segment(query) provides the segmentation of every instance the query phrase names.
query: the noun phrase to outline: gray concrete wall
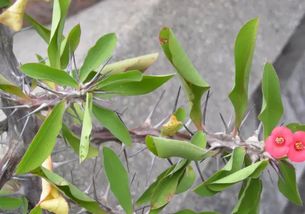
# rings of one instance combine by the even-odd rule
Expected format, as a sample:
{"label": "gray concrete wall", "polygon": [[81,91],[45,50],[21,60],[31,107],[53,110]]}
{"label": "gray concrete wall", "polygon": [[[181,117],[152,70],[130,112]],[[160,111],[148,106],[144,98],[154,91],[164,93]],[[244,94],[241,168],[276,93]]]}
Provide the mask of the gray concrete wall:
{"label": "gray concrete wall", "polygon": [[[67,24],[68,29],[80,22],[82,29],[82,37],[80,47],[76,53],[78,65],[80,65],[85,56],[88,49],[103,34],[110,32],[117,32],[119,39],[119,44],[114,59],[121,59],[153,52],[160,52],[160,58],[150,71],[152,73],[166,73],[173,72],[173,70],[163,55],[158,43],[158,34],[162,26],[171,26],[196,67],[211,86],[211,97],[208,109],[207,126],[214,131],[220,130],[221,124],[219,117],[220,111],[228,121],[232,113],[232,108],[227,96],[233,86],[234,60],[233,49],[235,37],[239,29],[247,20],[258,16],[260,20],[260,25],[253,65],[253,72],[251,78],[251,92],[256,88],[261,78],[263,65],[266,61],[273,62],[282,49],[300,20],[305,11],[305,1],[301,0],[220,0],[216,1],[208,0],[195,0],[191,1],[181,0],[106,0],[68,19]],[[192,193],[182,195],[176,200],[179,204],[172,205],[165,212],[175,211],[180,208],[193,208],[197,210],[217,210],[223,213],[229,213],[232,206],[237,196],[234,190],[219,195],[214,199],[202,199]],[[137,125],[142,122],[152,108],[157,96],[162,92],[160,90],[150,95],[134,98],[121,98],[114,100],[114,107],[119,110],[127,106],[127,111],[124,115],[124,119],[130,127]],[[15,52],[21,63],[33,60],[36,52],[46,57],[46,47],[32,30],[19,33],[15,36]],[[138,195],[144,188],[148,169],[151,161],[151,156],[145,152],[136,157],[142,161],[131,161],[131,174],[136,171],[138,176],[133,184],[136,188],[134,194]],[[276,184],[270,181],[268,173],[266,175],[267,197],[262,203],[262,213],[280,213],[283,206],[283,198],[277,193]],[[171,111],[179,84],[176,78],[164,87],[166,91],[165,98],[161,103],[154,118],[157,122]],[[75,164],[71,164],[70,168],[81,167],[74,171],[73,181],[83,189],[91,182],[87,179],[84,183],[84,174],[88,174],[88,170],[92,165],[91,161],[79,166]],[[153,168],[152,179],[164,168],[167,167],[167,162],[158,160]],[[60,172],[69,177],[69,172],[65,169]],[[100,189],[105,190],[104,181],[101,181]],[[128,151],[130,155],[139,148],[134,148]],[[57,156],[60,161],[66,154]],[[291,88],[293,94],[296,88]],[[212,162],[208,167],[213,168]]]}

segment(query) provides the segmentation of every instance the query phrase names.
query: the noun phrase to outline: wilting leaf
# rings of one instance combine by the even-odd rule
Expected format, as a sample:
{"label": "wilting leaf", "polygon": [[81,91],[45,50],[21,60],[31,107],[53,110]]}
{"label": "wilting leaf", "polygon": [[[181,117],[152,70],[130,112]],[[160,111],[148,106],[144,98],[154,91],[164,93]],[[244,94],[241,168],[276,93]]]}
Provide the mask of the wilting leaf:
{"label": "wilting leaf", "polygon": [[129,145],[133,142],[129,134],[129,131],[121,120],[116,113],[108,109],[101,107],[102,106],[93,105],[92,109],[93,113],[96,118],[101,124],[103,126],[107,129],[117,138],[122,142],[127,145]]}
{"label": "wilting leaf", "polygon": [[106,65],[104,69],[103,69],[101,73],[104,74],[105,74],[111,71],[111,74],[119,73],[124,72],[130,70],[137,70],[143,72],[156,61],[158,57],[158,53],[152,53],[154,54],[150,54],[137,57],[133,58],[131,58],[120,61],[110,64]]}
{"label": "wilting leaf", "polygon": [[282,177],[279,177],[278,182],[278,187],[280,192],[289,200],[297,205],[302,205],[303,203],[299,193],[296,177],[295,169],[293,165],[286,161],[283,160],[279,162],[280,174],[281,172]]}
{"label": "wilting leaf", "polygon": [[26,16],[24,16],[26,20],[36,31],[44,41],[48,44],[50,40],[50,35],[51,33],[49,29],[48,29],[44,26],[38,22],[30,16],[26,14],[24,15]]}
{"label": "wilting leaf", "polygon": [[133,214],[132,200],[130,192],[129,187],[128,175],[123,165],[120,160],[117,156],[110,148],[104,147],[103,149],[104,165],[105,173],[107,177],[110,184],[110,188],[113,193],[127,214]]}
{"label": "wilting leaf", "polygon": [[84,161],[87,158],[89,150],[90,141],[90,137],[92,129],[92,121],[91,117],[92,105],[92,94],[88,93],[87,92],[86,99],[84,114],[82,127],[80,144],[79,151],[80,162]]}
{"label": "wilting leaf", "polygon": [[202,129],[201,101],[201,98],[204,92],[208,90],[209,86],[201,77],[198,71],[193,65],[181,46],[170,28],[164,28],[160,31],[159,40],[160,38],[160,43],[166,56],[171,63],[175,68],[181,78],[182,84],[184,88],[188,98],[191,108],[190,116],[197,128]]}
{"label": "wilting leaf", "polygon": [[56,142],[57,137],[61,129],[62,124],[62,120],[65,109],[65,102],[61,102],[55,106],[52,111],[42,124],[35,136],[17,167],[16,172],[18,174],[23,174],[31,171],[40,166],[47,157],[51,154]]}
{"label": "wilting leaf", "polygon": [[281,98],[280,87],[279,79],[274,68],[272,64],[266,63],[264,69],[264,71],[262,83],[263,103],[262,105],[261,112],[258,117],[262,122],[263,123],[264,131],[264,138],[267,138],[271,133],[273,129],[278,123],[282,116],[283,112],[283,106]]}
{"label": "wilting leaf", "polygon": [[103,214],[107,213],[101,208],[100,209],[99,203],[89,197],[80,190],[77,187],[70,183],[65,180],[65,179],[51,171],[50,171],[43,167],[40,167],[31,172],[45,179],[50,183],[54,185],[58,190],[65,194],[65,196],[73,201],[81,207],[85,208],[87,210],[92,213],[97,214]]}
{"label": "wilting leaf", "polygon": [[248,89],[249,79],[251,68],[253,55],[255,47],[257,30],[258,26],[258,20],[259,19],[255,18],[246,23],[241,29],[238,34],[235,43],[234,54],[235,52],[235,84],[232,90],[229,95],[229,97],[234,107],[235,113],[235,127],[239,128],[241,122],[247,109],[248,105]]}
{"label": "wilting leaf", "polygon": [[262,189],[263,188],[262,183],[262,181],[258,178],[256,179],[248,179],[245,188],[244,188],[240,197],[232,212],[232,214],[254,214],[259,213],[260,202]]}
{"label": "wilting leaf", "polygon": [[101,91],[104,91],[110,94],[114,94],[122,96],[130,96],[141,95],[149,93],[155,90],[165,83],[166,82],[174,76],[172,75],[157,75],[149,76],[147,75],[142,77],[141,81],[130,82],[122,83],[116,83],[109,85],[100,88]]}
{"label": "wilting leaf", "polygon": [[[63,124],[62,131],[62,133],[64,138],[67,142],[72,148],[77,155],[79,155],[79,152],[80,140],[68,127]],[[97,156],[99,151],[98,148],[95,147],[90,144],[89,146],[88,155],[87,153],[87,158],[92,158]]]}
{"label": "wilting leaf", "polygon": [[13,30],[15,31],[19,31],[22,27],[23,23],[23,17],[25,8],[28,1],[29,0],[18,0],[16,1],[15,1],[13,5],[12,5],[1,14],[0,15],[0,23],[7,26]]}
{"label": "wilting leaf", "polygon": [[63,86],[69,86],[74,88],[78,88],[78,84],[69,74],[62,70],[56,69],[46,65],[38,63],[27,63],[29,64],[25,64],[20,67],[20,70],[28,76],[35,79],[45,80],[50,81]]}
{"label": "wilting leaf", "polygon": [[86,57],[85,58],[84,62],[80,69],[80,79],[83,83],[84,82],[91,71],[95,71],[96,70],[111,57],[116,46],[117,39],[115,34],[114,33],[110,33],[103,36],[98,40],[94,46],[90,48]]}
{"label": "wilting leaf", "polygon": [[159,137],[147,136],[145,140],[148,148],[151,152],[157,156],[162,158],[177,157],[185,158],[189,160],[202,160],[206,154],[206,151],[202,148],[198,146],[185,141],[176,140]]}
{"label": "wilting leaf", "polygon": [[183,125],[181,121],[177,120],[177,118],[174,114],[170,116],[170,118],[167,123],[164,124],[161,128],[161,136],[174,136],[179,130],[180,129],[184,126]]}
{"label": "wilting leaf", "polygon": [[210,190],[209,185],[215,181],[227,176],[237,171],[242,167],[244,160],[245,155],[245,151],[243,148],[237,147],[239,148],[234,149],[231,155],[231,158],[223,168],[215,173],[215,174],[211,176],[205,181],[195,188],[194,191],[195,192],[201,196],[211,196],[215,195],[218,191]]}

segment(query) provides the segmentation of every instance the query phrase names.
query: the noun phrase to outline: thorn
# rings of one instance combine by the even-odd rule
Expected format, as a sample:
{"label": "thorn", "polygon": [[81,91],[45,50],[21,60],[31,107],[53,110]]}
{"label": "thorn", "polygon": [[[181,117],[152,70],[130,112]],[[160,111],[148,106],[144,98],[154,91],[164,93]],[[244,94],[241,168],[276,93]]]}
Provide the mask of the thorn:
{"label": "thorn", "polygon": [[228,134],[229,132],[229,127],[227,123],[226,123],[222,114],[220,113],[219,112],[220,117],[225,129],[225,133]]}
{"label": "thorn", "polygon": [[153,108],[153,109],[149,114],[147,118],[145,119],[144,124],[150,126],[151,124],[151,117],[152,117],[154,113],[157,108],[157,107],[162,99],[164,94],[165,94],[165,90],[163,90],[161,94],[154,107]]}
{"label": "thorn", "polygon": [[46,103],[42,103],[41,105],[31,112],[30,112],[19,119],[17,120],[19,121],[25,118],[26,117],[30,116],[35,113],[48,106],[48,104]]}
{"label": "thorn", "polygon": [[261,133],[262,129],[262,124],[263,126],[262,122],[260,122],[258,127],[255,131],[254,133],[256,137],[259,137]]}
{"label": "thorn", "polygon": [[67,164],[78,160],[77,158],[75,159],[70,160],[59,162],[53,162],[53,168],[55,169]]}
{"label": "thorn", "polygon": [[129,165],[129,163],[126,149],[124,147],[123,152],[126,163],[126,165],[128,173],[130,172]]}
{"label": "thorn", "polygon": [[152,170],[155,160],[156,156],[153,156],[151,163],[150,170],[149,168],[148,174],[146,178],[145,186],[147,186],[150,179],[151,173],[152,175]]}
{"label": "thorn", "polygon": [[195,134],[184,124],[183,125],[183,126],[188,133],[192,136]]}
{"label": "thorn", "polygon": [[173,113],[176,111],[179,99],[180,95],[181,87],[180,85],[179,87],[175,101],[174,108],[173,109]]}
{"label": "thorn", "polygon": [[157,129],[158,128],[167,120],[169,119],[169,116],[166,117],[160,121],[160,122],[153,126],[153,128]]}
{"label": "thorn", "polygon": [[242,126],[243,126],[248,118],[249,118],[250,114],[254,107],[254,105],[252,105],[247,112],[245,116],[241,122],[239,130]]}
{"label": "thorn", "polygon": [[[109,57],[105,63],[104,63],[102,67],[89,82],[88,84],[85,84],[89,86],[99,81],[106,76],[112,72],[112,71],[107,72],[107,73],[101,75],[101,77],[100,74],[105,67],[110,61],[112,59],[112,55],[111,57]],[[99,75],[100,77],[99,79]]]}
{"label": "thorn", "polygon": [[20,133],[19,138],[20,139],[22,139],[22,136],[29,121],[30,117],[29,115],[26,119],[26,120]]}
{"label": "thorn", "polygon": [[26,108],[30,108],[30,106],[28,105],[18,105],[14,106],[7,106],[5,107],[1,106],[0,109],[15,109]]}
{"label": "thorn", "polygon": [[129,185],[130,187],[132,185],[135,179],[136,173],[137,172],[135,172],[132,177],[131,181]]}
{"label": "thorn", "polygon": [[274,181],[271,174],[269,169],[267,169],[268,174],[271,182],[273,186],[274,184],[275,186]]}
{"label": "thorn", "polygon": [[203,116],[203,124],[207,123],[206,122],[206,115],[207,109],[208,101],[210,97],[210,90],[208,90],[207,93],[206,98],[204,103]]}
{"label": "thorn", "polygon": [[174,165],[170,158],[167,158],[168,161],[171,166]]}
{"label": "thorn", "polygon": [[147,147],[145,147],[139,150],[133,154],[128,157],[131,158],[137,155],[147,149]]}
{"label": "thorn", "polygon": [[75,75],[77,79],[78,82],[79,80],[79,71],[76,64],[75,55],[73,51],[72,55],[72,59],[73,63],[76,73],[76,75]]}
{"label": "thorn", "polygon": [[50,92],[57,95],[62,95],[62,94],[58,92],[48,88],[48,87],[43,86],[40,82],[37,82],[37,86]]}
{"label": "thorn", "polygon": [[200,176],[202,182],[206,181],[205,180],[202,174],[200,167],[197,160],[196,162],[195,160],[195,164],[198,172]]}

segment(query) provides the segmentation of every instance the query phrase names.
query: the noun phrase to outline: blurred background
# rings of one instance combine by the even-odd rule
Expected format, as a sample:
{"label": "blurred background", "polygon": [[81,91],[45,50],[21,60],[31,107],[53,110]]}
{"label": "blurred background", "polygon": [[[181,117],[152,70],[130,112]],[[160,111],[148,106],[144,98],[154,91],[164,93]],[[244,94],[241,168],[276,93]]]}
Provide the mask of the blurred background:
{"label": "blurred background", "polygon": [[[232,116],[232,107],[227,97],[233,85],[234,73],[234,57],[233,50],[235,37],[243,24],[254,17],[259,17],[260,23],[252,71],[250,90],[251,95],[250,116],[242,130],[245,137],[252,133],[257,127],[256,115],[260,110],[261,104],[260,83],[264,62],[273,62],[281,81],[281,86],[285,108],[285,115],[283,119],[284,123],[297,121],[305,123],[305,51],[305,0],[299,0],[193,0],[85,0],[73,0],[66,26],[66,32],[79,22],[82,29],[82,35],[80,45],[76,52],[77,64],[80,66],[88,50],[102,34],[113,32],[117,33],[119,44],[112,61],[157,52],[161,55],[156,63],[148,72],[156,74],[172,73],[173,69],[166,60],[159,45],[158,36],[160,30],[164,25],[172,28],[194,64],[211,87],[211,96],[209,102],[207,116],[207,128],[212,131],[222,131],[223,127],[219,116],[220,112],[228,122]],[[171,213],[184,208],[190,208],[197,211],[206,210],[213,210],[228,214],[234,205],[238,195],[238,188],[234,187],[212,198],[201,198],[191,192],[177,196],[163,212]],[[146,151],[141,152],[135,156],[131,155],[144,147],[140,145],[136,145],[127,150],[130,157],[130,177],[136,176],[132,184],[133,194],[136,198],[159,173],[168,166],[168,162],[157,159],[151,168],[152,156]],[[147,96],[126,98],[119,98],[112,101],[113,108],[120,112],[124,110],[123,119],[130,128],[141,125],[154,106],[163,89],[161,89],[156,92]],[[57,161],[68,160],[76,160],[57,168],[58,172],[84,190],[88,188],[93,180],[88,178],[92,171],[94,161],[87,161],[79,166],[75,155],[63,145],[59,144],[54,157]],[[261,213],[305,213],[305,207],[297,207],[287,202],[277,190],[277,177],[271,168],[264,176],[264,195],[261,204]],[[35,61],[35,53],[46,56],[46,46],[33,30],[26,28],[14,36],[14,51],[20,63]],[[165,94],[153,117],[153,122],[157,123],[172,111],[179,85],[178,79],[174,79],[163,87]],[[50,23],[52,7],[49,3],[35,1],[27,7],[27,12],[44,24]],[[305,202],[305,182],[304,163],[296,166],[302,197]],[[107,187],[106,182],[101,173],[97,177],[97,186],[99,197],[103,197]],[[204,174],[209,175],[217,169],[214,159],[201,166]],[[183,93],[178,105],[186,105]],[[109,203],[116,204],[110,194]],[[77,213],[76,209],[71,213]]]}

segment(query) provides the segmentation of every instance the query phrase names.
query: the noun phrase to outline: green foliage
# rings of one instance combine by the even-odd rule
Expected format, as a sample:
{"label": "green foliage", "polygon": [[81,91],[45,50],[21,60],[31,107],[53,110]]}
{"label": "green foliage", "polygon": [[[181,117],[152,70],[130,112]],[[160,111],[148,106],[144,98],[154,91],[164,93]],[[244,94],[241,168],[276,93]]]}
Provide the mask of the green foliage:
{"label": "green foliage", "polygon": [[235,42],[235,46],[234,50],[235,56],[235,85],[230,93],[229,97],[234,107],[235,113],[235,127],[239,128],[240,124],[247,109],[248,105],[248,89],[249,79],[252,62],[253,55],[255,46],[258,23],[258,19],[256,18],[251,20],[244,25],[239,32]]}
{"label": "green foliage", "polygon": [[83,119],[82,129],[80,143],[79,152],[80,162],[84,161],[87,157],[89,152],[90,139],[90,135],[92,130],[92,121],[91,117],[92,107],[92,94],[88,93],[87,92],[85,107]]}
{"label": "green foliage", "polygon": [[25,15],[25,19],[33,28],[47,44],[49,43],[50,39],[50,35],[51,33],[49,29],[48,29],[37,21],[30,16],[29,15]]}
{"label": "green foliage", "polygon": [[68,182],[63,178],[55,173],[44,168],[45,167],[40,167],[31,172],[45,179],[49,182],[67,197],[73,201],[81,207],[85,208],[88,211],[95,214],[105,214],[106,212],[99,206],[98,202],[97,202],[89,197],[80,190],[75,186],[72,184]]}
{"label": "green foliage", "polygon": [[26,99],[28,98],[28,96],[24,94],[24,92],[17,86],[9,81],[3,76],[0,73],[0,89],[10,94],[16,95],[18,97]]}
{"label": "green foliage", "polygon": [[80,79],[83,83],[86,80],[91,71],[95,71],[96,70],[111,57],[116,46],[117,39],[115,34],[111,33],[103,36],[98,40],[94,46],[90,48],[86,57],[83,64],[80,69]]}
{"label": "green foliage", "polygon": [[134,81],[126,82],[122,83],[118,82],[101,87],[100,90],[104,92],[109,95],[109,94],[113,94],[123,96],[133,96],[146,94],[151,92],[155,90],[165,83],[166,82],[174,76],[172,75],[156,75],[152,76],[150,75],[146,75],[142,77],[140,81]]}
{"label": "green foliage", "polygon": [[65,109],[65,102],[62,101],[54,107],[52,111],[42,124],[27,150],[18,165],[16,171],[17,174],[22,174],[27,173],[35,169],[40,166],[47,157],[51,154],[56,142],[57,137],[61,129],[62,124],[62,120]]}
{"label": "green foliage", "polygon": [[64,86],[69,86],[74,88],[78,88],[78,83],[67,73],[65,71],[54,68],[40,63],[29,63],[22,65],[19,69],[28,76],[39,80],[45,80]]}
{"label": "green foliage", "polygon": [[119,117],[116,113],[110,110],[97,105],[93,105],[92,110],[94,115],[99,122],[107,129],[118,139],[122,142],[127,145],[131,145],[132,141],[128,131],[126,127]]}
{"label": "green foliage", "polygon": [[302,199],[301,199],[298,188],[296,179],[296,175],[294,167],[291,164],[284,160],[283,160],[279,162],[279,167],[281,175],[278,180],[278,187],[281,193],[289,200],[297,205],[303,205]]}
{"label": "green foliage", "polygon": [[[63,123],[62,129],[62,133],[63,137],[65,140],[71,147],[76,154],[79,155],[80,151],[79,152],[80,143],[80,139],[64,124]],[[95,147],[90,144],[89,143],[88,155],[87,153],[87,158],[92,158],[98,156],[99,151],[98,148]]]}
{"label": "green foliage", "polygon": [[304,124],[296,123],[289,123],[291,124],[287,124],[286,127],[290,129],[292,132],[301,131],[305,131],[305,126]]}
{"label": "green foliage", "polygon": [[11,3],[10,0],[0,0],[0,8],[2,8],[10,6]]}
{"label": "green foliage", "polygon": [[148,148],[153,154],[159,157],[164,158],[175,157],[179,157],[184,158],[190,160],[201,160],[207,155],[206,150],[198,146],[185,141],[176,140],[159,137],[147,136],[145,140]]}
{"label": "green foliage", "polygon": [[201,77],[198,71],[193,65],[181,46],[175,36],[173,32],[170,28],[164,28],[160,31],[159,40],[160,38],[160,43],[165,54],[168,59],[175,68],[178,73],[187,96],[191,107],[190,116],[197,128],[202,129],[201,101],[202,96],[204,92],[208,90],[209,86]]}
{"label": "green foliage", "polygon": [[110,188],[113,193],[127,214],[133,214],[132,200],[129,188],[128,174],[125,169],[119,158],[117,156],[110,148],[105,147],[103,148],[104,166],[104,170],[110,184]]}
{"label": "green foliage", "polygon": [[176,214],[220,214],[218,212],[206,211],[200,212],[196,212],[192,210],[188,209],[184,209],[186,210],[182,210],[175,213]]}
{"label": "green foliage", "polygon": [[271,133],[273,129],[278,123],[282,116],[283,112],[283,106],[281,98],[280,87],[279,80],[272,64],[266,63],[264,67],[264,71],[262,83],[263,101],[261,112],[258,117],[262,122],[263,123],[264,131],[264,138],[267,138]]}
{"label": "green foliage", "polygon": [[17,208],[19,212],[23,214],[26,214],[28,210],[28,202],[26,198],[26,197],[21,196],[19,197],[15,197],[8,195],[0,194],[0,211],[11,211],[15,210],[16,212]]}
{"label": "green foliage", "polygon": [[263,185],[262,187],[262,182],[259,178],[255,179],[246,179],[246,185],[245,187],[241,189],[240,196],[238,201],[234,208],[233,212],[231,213],[236,214],[255,214],[259,213],[259,209],[260,199],[262,191]]}

